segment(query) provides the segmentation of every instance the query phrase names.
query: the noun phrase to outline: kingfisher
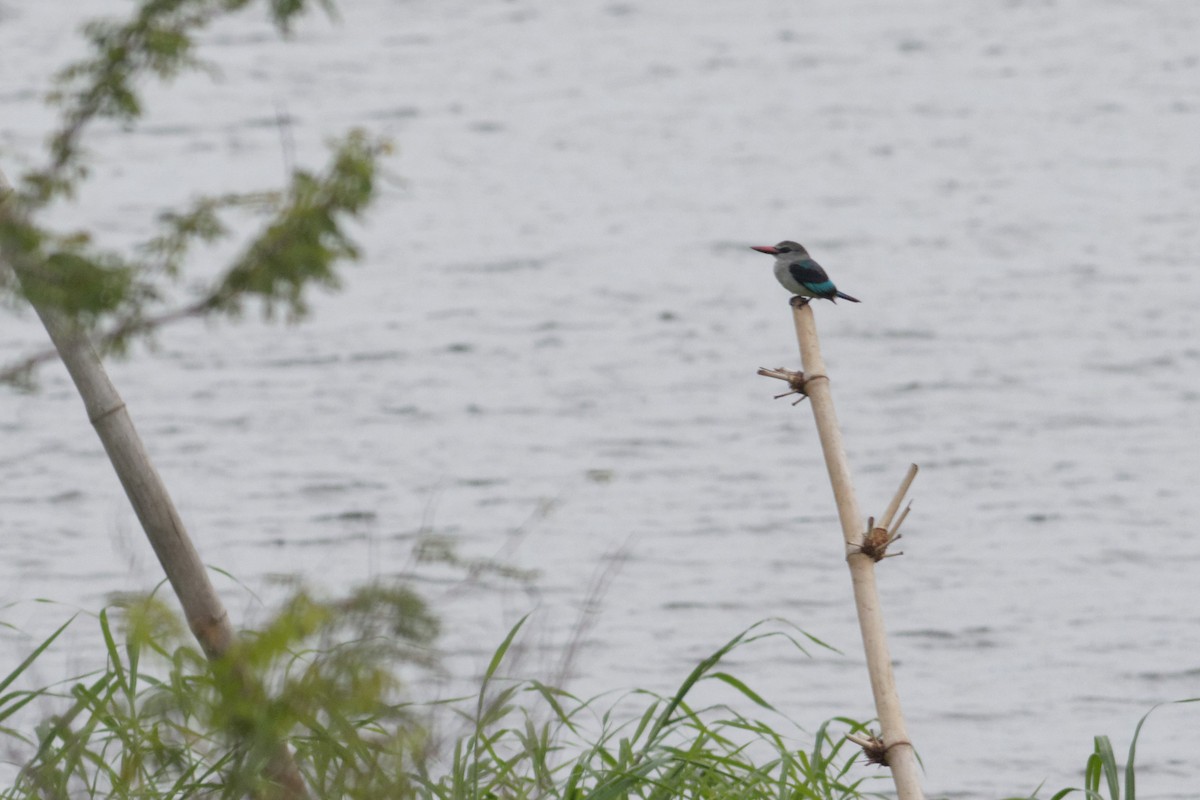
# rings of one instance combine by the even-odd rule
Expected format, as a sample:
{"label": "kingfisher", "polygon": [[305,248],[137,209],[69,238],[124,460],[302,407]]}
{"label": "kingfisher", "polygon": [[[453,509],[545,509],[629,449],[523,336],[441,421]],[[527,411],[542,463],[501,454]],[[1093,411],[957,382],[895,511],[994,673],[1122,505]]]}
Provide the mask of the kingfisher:
{"label": "kingfisher", "polygon": [[775,256],[774,273],[779,283],[798,297],[793,298],[793,303],[800,305],[807,303],[809,298],[823,298],[835,303],[837,298],[857,303],[862,301],[838,290],[825,271],[809,254],[803,246],[793,241],[783,241],[774,246],[753,246],[753,250]]}

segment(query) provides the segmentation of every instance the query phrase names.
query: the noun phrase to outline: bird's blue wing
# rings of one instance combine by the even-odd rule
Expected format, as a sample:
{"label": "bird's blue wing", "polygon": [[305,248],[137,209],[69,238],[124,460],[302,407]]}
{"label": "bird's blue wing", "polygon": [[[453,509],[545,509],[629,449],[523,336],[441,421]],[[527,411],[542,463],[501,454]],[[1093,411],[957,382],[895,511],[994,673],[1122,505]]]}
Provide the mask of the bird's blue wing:
{"label": "bird's blue wing", "polygon": [[836,296],[837,289],[824,270],[815,260],[808,259],[790,263],[788,268],[791,275],[797,282],[803,285],[818,297],[831,297]]}

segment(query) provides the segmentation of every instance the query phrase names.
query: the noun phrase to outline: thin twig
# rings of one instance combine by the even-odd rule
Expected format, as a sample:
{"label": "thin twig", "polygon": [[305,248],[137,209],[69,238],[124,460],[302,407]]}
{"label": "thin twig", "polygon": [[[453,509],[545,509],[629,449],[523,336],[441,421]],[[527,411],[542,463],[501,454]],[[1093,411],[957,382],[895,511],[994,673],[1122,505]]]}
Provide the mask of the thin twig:
{"label": "thin twig", "polygon": [[[149,333],[172,323],[186,319],[202,316],[211,310],[211,301],[207,298],[188,305],[148,317],[128,320],[108,331],[95,335],[93,340],[95,348],[102,353],[115,342],[137,334]],[[35,368],[47,362],[58,360],[58,351],[53,348],[48,348],[0,369],[0,383],[20,381]]]}
{"label": "thin twig", "polygon": [[907,517],[911,509],[912,501],[910,501],[906,506],[896,523],[891,527],[890,531],[896,538],[900,538],[899,530],[904,521]]}
{"label": "thin twig", "polygon": [[892,519],[903,500],[917,474],[919,469],[916,464],[911,464],[897,491],[880,521],[880,525],[885,528],[890,527]]}

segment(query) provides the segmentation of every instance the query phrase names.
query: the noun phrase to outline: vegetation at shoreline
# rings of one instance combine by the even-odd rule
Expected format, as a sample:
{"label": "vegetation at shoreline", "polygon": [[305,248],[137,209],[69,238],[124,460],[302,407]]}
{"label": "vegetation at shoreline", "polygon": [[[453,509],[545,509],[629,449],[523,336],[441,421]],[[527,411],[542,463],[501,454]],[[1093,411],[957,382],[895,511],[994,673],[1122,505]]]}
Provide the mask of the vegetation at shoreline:
{"label": "vegetation at shoreline", "polygon": [[[417,597],[405,589],[374,584],[338,601],[323,601],[299,591],[259,630],[242,634],[230,658],[209,662],[188,635],[186,625],[157,598],[137,598],[103,611],[97,619],[107,661],[104,668],[65,685],[26,690],[13,688],[19,677],[50,650],[65,625],[39,645],[25,662],[0,682],[0,748],[20,772],[3,797],[106,797],[277,796],[264,767],[278,741],[288,742],[314,796],[438,800],[494,798],[642,798],[705,797],[865,798],[885,773],[854,768],[862,760],[841,734],[866,731],[863,724],[843,717],[827,721],[809,735],[794,727],[742,681],[718,668],[725,655],[763,638],[785,636],[799,649],[822,643],[803,634],[753,628],[738,635],[696,666],[670,698],[639,689],[614,699],[583,699],[539,681],[504,678],[505,659],[524,622],[515,626],[497,649],[474,696],[443,703],[414,704],[409,686],[436,666],[431,647],[437,623]],[[699,708],[689,705],[689,692],[703,681],[718,681],[774,721],[752,718],[727,705]],[[63,710],[32,725],[28,704],[51,700]],[[452,726],[463,730],[438,746],[430,731]],[[251,671],[250,676],[229,674],[232,666]]]}
{"label": "vegetation at shoreline", "polygon": [[[506,677],[507,657],[525,621],[514,627],[495,652],[474,695],[441,702],[417,702],[413,686],[436,675],[436,620],[418,596],[402,586],[374,584],[332,601],[298,590],[260,629],[241,633],[231,659],[208,661],[176,613],[157,597],[127,598],[95,617],[107,662],[103,668],[67,682],[33,689],[17,688],[31,666],[49,656],[69,621],[40,643],[20,665],[0,680],[0,750],[16,776],[0,798],[154,798],[282,796],[263,768],[279,740],[290,745],[313,796],[429,800],[577,800],[672,800],[676,798],[778,798],[782,800],[847,800],[889,797],[886,771],[868,764],[844,735],[869,732],[866,724],[842,716],[825,721],[809,733],[788,719],[734,675],[719,669],[726,655],[766,637],[786,637],[799,651],[822,642],[796,631],[754,627],[736,636],[695,667],[671,697],[640,690],[585,699],[537,680]],[[1090,800],[1136,800],[1135,747],[1150,710],[1136,726],[1125,766],[1119,766],[1109,737],[1097,736],[1083,771],[1083,786],[1047,794],[1040,790],[1008,800],[1059,800],[1075,793]],[[715,680],[734,692],[732,704],[694,708],[689,697],[698,684]],[[41,720],[33,711],[49,704],[58,710]]]}

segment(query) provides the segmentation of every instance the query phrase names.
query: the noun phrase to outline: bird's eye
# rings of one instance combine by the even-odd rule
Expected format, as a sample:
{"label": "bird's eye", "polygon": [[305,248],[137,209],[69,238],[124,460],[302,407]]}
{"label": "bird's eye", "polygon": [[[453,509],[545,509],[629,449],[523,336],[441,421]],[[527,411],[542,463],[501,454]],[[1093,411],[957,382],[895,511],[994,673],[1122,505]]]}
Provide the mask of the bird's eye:
{"label": "bird's eye", "polygon": [[791,248],[787,246],[776,247],[777,253],[791,253]]}

